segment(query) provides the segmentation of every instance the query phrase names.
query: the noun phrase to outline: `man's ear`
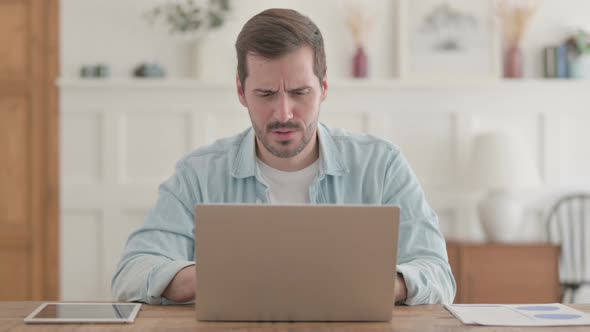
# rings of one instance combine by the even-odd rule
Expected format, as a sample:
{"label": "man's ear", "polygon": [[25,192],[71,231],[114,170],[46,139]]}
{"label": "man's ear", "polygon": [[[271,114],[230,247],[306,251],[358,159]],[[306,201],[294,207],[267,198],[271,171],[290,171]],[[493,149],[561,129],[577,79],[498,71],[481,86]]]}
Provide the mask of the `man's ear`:
{"label": "man's ear", "polygon": [[321,100],[322,101],[324,101],[327,96],[328,92],[328,83],[327,70],[326,73],[323,78],[321,82],[322,91]]}
{"label": "man's ear", "polygon": [[239,75],[236,75],[236,84],[237,92],[239,99],[240,103],[245,107],[248,107],[246,101],[244,88],[239,77]]}

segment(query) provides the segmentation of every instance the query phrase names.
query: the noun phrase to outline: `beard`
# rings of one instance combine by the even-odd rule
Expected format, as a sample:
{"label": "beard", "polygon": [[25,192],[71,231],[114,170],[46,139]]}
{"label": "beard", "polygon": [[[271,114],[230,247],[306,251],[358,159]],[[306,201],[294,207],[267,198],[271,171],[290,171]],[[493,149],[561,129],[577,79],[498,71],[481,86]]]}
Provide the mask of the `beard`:
{"label": "beard", "polygon": [[[263,129],[256,126],[252,121],[257,138],[268,151],[275,156],[281,158],[290,158],[296,156],[303,151],[315,135],[318,122],[317,118],[306,127],[299,123],[295,122],[287,122],[283,123],[279,122],[274,122],[270,123]],[[271,140],[269,134],[278,129],[290,129],[296,131],[300,131],[303,133],[302,137],[298,141],[292,140],[275,141]]]}

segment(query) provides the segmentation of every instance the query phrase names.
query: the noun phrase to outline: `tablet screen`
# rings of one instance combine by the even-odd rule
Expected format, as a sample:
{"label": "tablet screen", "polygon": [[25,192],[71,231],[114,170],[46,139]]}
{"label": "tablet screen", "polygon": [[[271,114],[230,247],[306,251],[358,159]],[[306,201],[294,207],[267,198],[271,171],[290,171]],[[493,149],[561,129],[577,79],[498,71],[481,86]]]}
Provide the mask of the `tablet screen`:
{"label": "tablet screen", "polygon": [[125,303],[47,303],[42,305],[24,320],[30,322],[133,322],[141,304]]}

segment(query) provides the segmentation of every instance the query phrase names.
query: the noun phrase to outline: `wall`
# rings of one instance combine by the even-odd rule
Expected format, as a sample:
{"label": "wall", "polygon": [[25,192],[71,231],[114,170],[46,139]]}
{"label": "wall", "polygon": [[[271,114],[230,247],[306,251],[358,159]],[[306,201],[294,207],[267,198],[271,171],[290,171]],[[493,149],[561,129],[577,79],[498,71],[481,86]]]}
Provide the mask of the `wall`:
{"label": "wall", "polygon": [[[64,298],[71,300],[108,299],[110,279],[129,233],[140,225],[157,196],[158,185],[172,174],[175,162],[189,151],[219,138],[235,134],[250,125],[247,113],[239,104],[232,84],[215,84],[191,81],[65,81],[61,81],[62,142],[62,281]],[[586,128],[590,115],[580,101],[587,95],[589,84],[580,82],[507,82],[447,85],[406,83],[393,81],[341,82],[331,84],[329,96],[322,108],[321,120],[333,126],[377,135],[396,143],[408,158],[426,193],[429,202],[439,214],[441,228],[446,238],[479,241],[483,238],[474,208],[481,195],[467,186],[468,162],[473,139],[477,134],[493,130],[511,130],[519,133],[525,140],[540,169],[544,185],[534,193],[521,193],[528,202],[527,215],[517,236],[520,241],[541,241],[545,238],[543,216],[552,195],[566,186],[590,187],[589,133]]]}
{"label": "wall", "polygon": [[[103,62],[110,64],[113,76],[124,77],[129,75],[133,67],[143,61],[156,61],[164,64],[171,77],[184,76],[189,62],[186,42],[170,37],[162,26],[150,27],[141,15],[164,0],[62,0],[62,76],[76,76],[81,64]],[[355,3],[351,0],[245,0],[233,2],[235,9],[227,23],[221,30],[215,31],[207,38],[203,51],[203,58],[217,60],[208,62],[203,74],[205,78],[223,81],[231,80],[235,74],[234,43],[241,26],[253,15],[268,7],[287,7],[299,10],[312,18],[320,28],[325,37],[330,77],[335,78],[350,77],[349,63],[353,47],[353,42],[344,22],[346,4]],[[543,5],[532,22],[530,29],[525,41],[526,75],[532,77],[541,77],[541,48],[549,44],[558,43],[576,27],[583,26],[590,30],[588,15],[590,11],[590,0],[544,0]],[[369,15],[375,16],[375,22],[369,41],[369,50],[372,76],[376,78],[393,77],[395,70],[395,7],[395,0],[365,0],[361,2]]]}
{"label": "wall", "polygon": [[[249,124],[244,111],[237,101],[232,85],[235,67],[233,45],[237,32],[247,18],[270,5],[294,7],[311,16],[321,28],[326,38],[329,72],[333,85],[322,115],[330,124],[373,133],[391,140],[403,149],[424,185],[431,202],[441,217],[441,225],[447,237],[481,240],[482,236],[472,208],[478,196],[461,186],[472,136],[483,131],[508,128],[520,132],[530,145],[541,169],[545,187],[537,192],[523,194],[529,205],[528,227],[539,234],[539,216],[557,194],[576,188],[590,188],[590,151],[584,142],[590,141],[586,127],[589,120],[585,99],[588,84],[577,82],[494,82],[477,85],[465,82],[453,85],[422,83],[417,85],[392,81],[347,82],[352,41],[343,24],[343,1],[288,1],[248,0],[234,2],[236,8],[232,19],[224,29],[214,33],[204,46],[204,59],[211,59],[204,72],[207,82],[174,81],[152,82],[122,81],[63,81],[61,87],[62,135],[62,277],[63,298],[70,300],[109,299],[110,278],[128,234],[141,224],[157,193],[157,185],[172,172],[174,162],[186,152],[215,138],[231,134]],[[182,76],[188,60],[179,40],[172,39],[158,29],[152,30],[141,18],[141,13],[159,0],[62,0],[62,76],[75,77],[81,63],[108,62],[114,77],[126,77],[138,62],[155,60],[164,64],[172,76]],[[590,0],[547,0],[534,21],[526,43],[527,75],[537,78],[541,73],[536,55],[543,45],[559,41],[568,32],[567,27],[581,22],[590,8]],[[377,16],[370,47],[374,78],[394,77],[394,1],[373,0],[362,2]]]}
{"label": "wall", "polygon": [[[105,62],[111,65],[114,76],[127,76],[132,68],[140,61],[157,61],[165,65],[171,76],[184,76],[184,71],[189,65],[188,52],[186,42],[169,36],[162,27],[151,27],[140,16],[154,4],[163,3],[157,0],[105,1],[83,0],[62,0],[63,26],[62,67],[64,76],[76,75],[79,66],[84,63]],[[241,26],[253,15],[267,8],[274,7],[288,7],[297,9],[314,19],[324,34],[330,71],[336,77],[346,76],[348,71],[348,53],[352,45],[352,40],[346,30],[343,19],[334,19],[334,15],[342,18],[344,9],[341,1],[324,1],[304,0],[298,1],[276,0],[249,0],[247,1],[233,1],[234,10],[226,25],[220,30],[213,32],[206,41],[203,52],[203,58],[221,60],[207,63],[204,74],[207,79],[232,80],[235,73],[235,58],[234,43]],[[391,19],[393,12],[393,2],[385,0],[372,0],[364,2],[371,12],[375,14],[379,23],[375,27],[371,40],[371,52],[381,55],[373,59],[376,77],[384,77],[391,76],[393,69],[393,23]]]}

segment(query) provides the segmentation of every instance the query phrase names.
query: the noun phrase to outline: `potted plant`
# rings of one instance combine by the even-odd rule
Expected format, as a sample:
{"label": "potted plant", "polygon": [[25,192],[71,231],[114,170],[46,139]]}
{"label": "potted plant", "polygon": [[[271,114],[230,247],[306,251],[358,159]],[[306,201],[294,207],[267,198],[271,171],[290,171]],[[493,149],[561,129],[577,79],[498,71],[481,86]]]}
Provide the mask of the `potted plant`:
{"label": "potted plant", "polygon": [[218,29],[222,26],[231,10],[231,0],[171,0],[153,8],[144,15],[148,22],[152,25],[159,21],[163,21],[168,27],[168,31],[170,34],[190,42],[192,72],[192,76],[196,78],[200,75],[201,60],[199,55],[201,47],[202,40],[210,30]]}
{"label": "potted plant", "polygon": [[590,78],[590,34],[582,30],[580,30],[572,39],[575,52],[575,57],[571,64],[571,76],[574,78]]}

